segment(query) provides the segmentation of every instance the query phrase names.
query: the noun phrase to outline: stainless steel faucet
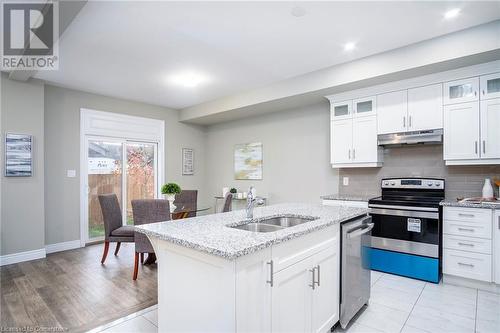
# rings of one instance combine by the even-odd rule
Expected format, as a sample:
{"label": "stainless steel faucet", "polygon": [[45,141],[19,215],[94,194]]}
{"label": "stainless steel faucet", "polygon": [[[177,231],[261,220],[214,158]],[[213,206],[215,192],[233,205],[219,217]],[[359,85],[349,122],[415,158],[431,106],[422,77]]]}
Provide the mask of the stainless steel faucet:
{"label": "stainless steel faucet", "polygon": [[260,205],[264,203],[263,199],[253,195],[253,187],[252,185],[249,189],[247,196],[246,216],[250,219],[253,219],[253,211],[255,204]]}

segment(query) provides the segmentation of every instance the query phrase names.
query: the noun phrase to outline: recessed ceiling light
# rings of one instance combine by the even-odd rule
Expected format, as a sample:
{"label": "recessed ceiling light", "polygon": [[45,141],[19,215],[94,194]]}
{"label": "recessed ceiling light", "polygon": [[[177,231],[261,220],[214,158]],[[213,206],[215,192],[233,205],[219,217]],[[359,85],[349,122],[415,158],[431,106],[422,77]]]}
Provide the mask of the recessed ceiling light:
{"label": "recessed ceiling light", "polygon": [[302,7],[298,6],[292,7],[291,14],[296,17],[301,17],[305,15],[307,11]]}
{"label": "recessed ceiling light", "polygon": [[347,51],[351,51],[355,49],[356,47],[356,43],[354,42],[349,42],[344,45],[344,50]]}
{"label": "recessed ceiling light", "polygon": [[187,72],[178,73],[178,74],[170,76],[169,78],[169,82],[173,84],[189,88],[193,88],[197,86],[202,83],[206,82],[208,80],[206,76],[202,75],[202,74],[191,71],[187,71]]}
{"label": "recessed ceiling light", "polygon": [[448,20],[456,17],[460,14],[461,10],[460,8],[455,8],[450,10],[449,10],[444,14],[444,18]]}

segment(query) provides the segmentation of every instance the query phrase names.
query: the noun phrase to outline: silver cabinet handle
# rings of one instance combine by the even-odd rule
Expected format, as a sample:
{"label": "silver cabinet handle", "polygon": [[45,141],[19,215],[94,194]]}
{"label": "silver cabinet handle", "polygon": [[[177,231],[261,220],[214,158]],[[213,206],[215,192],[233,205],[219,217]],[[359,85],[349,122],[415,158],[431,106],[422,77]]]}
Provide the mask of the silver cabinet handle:
{"label": "silver cabinet handle", "polygon": [[309,285],[314,291],[315,287],[315,277],[316,267],[313,268],[308,271],[312,273],[312,284],[309,284]]}
{"label": "silver cabinet handle", "polygon": [[355,159],[355,149],[353,149],[353,159]]}
{"label": "silver cabinet handle", "polygon": [[483,141],[483,154],[487,153],[486,152],[486,143],[484,139]]}
{"label": "silver cabinet handle", "polygon": [[477,91],[474,91],[474,96],[477,96]]}
{"label": "silver cabinet handle", "polygon": [[274,265],[273,260],[270,261],[266,264],[270,266],[270,280],[267,280],[266,283],[269,283],[272,288],[274,284]]}
{"label": "silver cabinet handle", "polygon": [[413,127],[412,126],[412,117],[410,114],[409,119],[409,128]]}
{"label": "silver cabinet handle", "polygon": [[320,265],[318,265],[316,266],[317,272],[317,285],[319,288],[320,284]]}
{"label": "silver cabinet handle", "polygon": [[466,263],[459,262],[458,261],[458,265],[471,267],[475,267],[473,266],[475,265]]}
{"label": "silver cabinet handle", "polygon": [[406,127],[406,116],[403,116],[403,127]]}
{"label": "silver cabinet handle", "polygon": [[482,93],[484,96],[485,94],[485,90],[483,88]]}
{"label": "silver cabinet handle", "polygon": [[474,229],[466,228],[460,228],[459,226],[458,230],[463,231],[475,232],[474,231]]}
{"label": "silver cabinet handle", "polygon": [[469,217],[473,217],[476,215],[472,214],[461,213],[457,214],[460,216]]}
{"label": "silver cabinet handle", "polygon": [[499,214],[498,221],[498,229],[500,229],[500,216]]}
{"label": "silver cabinet handle", "polygon": [[474,247],[474,244],[465,243],[459,242],[458,241],[458,245],[463,246],[467,246]]}
{"label": "silver cabinet handle", "polygon": [[348,158],[351,159],[351,149],[349,149],[348,154]]}
{"label": "silver cabinet handle", "polygon": [[475,146],[475,153],[477,156],[478,152],[478,143],[476,140],[474,144]]}

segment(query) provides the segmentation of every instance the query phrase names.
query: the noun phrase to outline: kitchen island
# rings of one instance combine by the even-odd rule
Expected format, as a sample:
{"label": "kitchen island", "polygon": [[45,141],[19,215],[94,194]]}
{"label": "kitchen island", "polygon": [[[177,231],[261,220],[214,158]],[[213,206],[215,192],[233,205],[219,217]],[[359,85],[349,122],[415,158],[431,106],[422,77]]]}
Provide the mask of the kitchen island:
{"label": "kitchen island", "polygon": [[[332,207],[309,204],[279,204],[255,209],[253,219],[246,218],[244,210],[139,226],[136,230],[147,235],[152,242],[158,259],[158,323],[160,332],[197,331],[226,332],[303,331],[326,332],[339,320],[339,258],[340,246],[339,235],[340,223],[365,216],[368,209],[347,207]],[[248,223],[272,225],[257,232],[242,229]]]}

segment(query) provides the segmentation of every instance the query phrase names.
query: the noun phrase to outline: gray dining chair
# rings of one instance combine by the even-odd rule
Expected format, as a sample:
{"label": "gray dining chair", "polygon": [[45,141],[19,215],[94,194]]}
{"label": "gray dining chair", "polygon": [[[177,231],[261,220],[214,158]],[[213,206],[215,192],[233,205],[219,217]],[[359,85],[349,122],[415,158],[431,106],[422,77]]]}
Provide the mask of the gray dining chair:
{"label": "gray dining chair", "polygon": [[[198,191],[196,190],[182,190],[181,193],[177,194],[174,201],[174,205],[178,208],[186,207],[190,209],[196,210],[197,208],[197,197]],[[196,215],[196,211],[188,213],[186,217],[195,217]]]}
{"label": "gray dining chair", "polygon": [[232,209],[232,204],[233,194],[231,193],[227,193],[224,199],[224,203],[223,207],[222,212],[230,212]]}
{"label": "gray dining chair", "polygon": [[101,264],[104,264],[108,253],[110,242],[115,242],[117,243],[114,254],[117,255],[122,242],[134,242],[134,230],[133,226],[123,226],[122,211],[116,194],[112,193],[113,194],[102,194],[98,196],[99,201],[103,217],[104,225],[104,235],[105,239],[103,255],[102,254]]}
{"label": "gray dining chair", "polygon": [[[140,225],[161,222],[170,220],[170,214],[169,203],[167,200],[157,199],[142,199],[138,200],[132,200],[132,206],[134,222],[134,225]],[[141,264],[144,260],[144,253],[154,254],[154,249],[147,236],[138,232],[134,232],[135,246],[135,258],[134,265],[133,280],[137,279],[138,272],[139,256],[141,256]]]}

